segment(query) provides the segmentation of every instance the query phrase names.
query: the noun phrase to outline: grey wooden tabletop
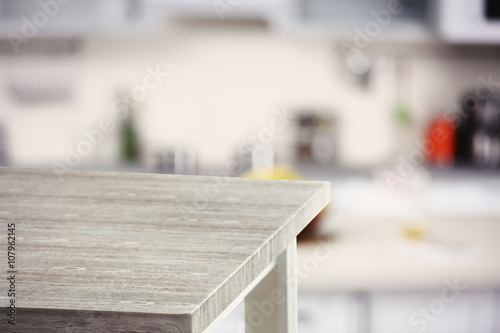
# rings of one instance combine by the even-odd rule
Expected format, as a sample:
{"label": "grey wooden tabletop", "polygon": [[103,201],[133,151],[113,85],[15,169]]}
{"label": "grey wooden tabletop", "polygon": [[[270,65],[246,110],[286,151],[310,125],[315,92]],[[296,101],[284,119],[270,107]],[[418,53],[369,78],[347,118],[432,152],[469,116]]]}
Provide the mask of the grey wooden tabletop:
{"label": "grey wooden tabletop", "polygon": [[1,314],[0,331],[59,332],[202,332],[286,247],[294,238],[330,200],[330,185],[324,182],[251,179],[169,175],[68,171],[59,179],[52,170],[0,168],[0,217],[2,221],[0,244],[4,251],[2,285],[0,304],[5,313],[12,297],[8,297],[7,236],[8,224],[15,223],[16,325],[7,324],[7,315]]}

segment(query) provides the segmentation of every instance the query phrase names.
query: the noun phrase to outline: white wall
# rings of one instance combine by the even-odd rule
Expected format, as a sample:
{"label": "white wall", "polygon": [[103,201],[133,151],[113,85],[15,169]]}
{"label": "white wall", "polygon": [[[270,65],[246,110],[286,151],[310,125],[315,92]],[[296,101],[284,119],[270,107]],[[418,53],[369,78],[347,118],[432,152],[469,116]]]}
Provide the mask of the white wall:
{"label": "white wall", "polygon": [[[82,53],[72,58],[55,59],[21,56],[0,59],[0,83],[3,88],[14,78],[22,76],[30,80],[41,78],[42,82],[64,77],[75,83],[75,98],[64,105],[41,107],[19,106],[4,89],[0,89],[0,121],[6,123],[11,163],[17,165],[46,165],[55,160],[64,160],[67,146],[73,147],[84,138],[81,133],[83,129],[92,129],[107,112],[118,88],[130,89],[141,82],[146,73],[145,68],[158,66],[171,74],[161,86],[151,92],[140,106],[140,121],[143,143],[150,148],[178,142],[191,144],[197,149],[200,164],[214,166],[224,165],[231,158],[238,144],[268,125],[274,108],[286,108],[293,111],[303,107],[318,107],[335,113],[339,119],[340,163],[355,166],[371,165],[381,163],[394,156],[399,146],[397,134],[391,115],[395,105],[395,55],[402,52],[411,56],[410,108],[417,121],[412,133],[419,134],[429,116],[452,105],[467,87],[475,87],[478,76],[491,74],[500,82],[500,58],[497,51],[489,49],[449,48],[428,44],[405,46],[394,44],[374,44],[365,51],[372,59],[371,85],[369,89],[362,89],[347,69],[337,41],[331,38],[311,38],[272,34],[260,25],[196,24],[170,23],[161,31],[145,36],[117,39],[93,37],[86,40]],[[85,161],[90,164],[105,160],[113,161],[116,155],[116,133],[110,133]],[[277,150],[285,157],[291,131],[276,133]]]}

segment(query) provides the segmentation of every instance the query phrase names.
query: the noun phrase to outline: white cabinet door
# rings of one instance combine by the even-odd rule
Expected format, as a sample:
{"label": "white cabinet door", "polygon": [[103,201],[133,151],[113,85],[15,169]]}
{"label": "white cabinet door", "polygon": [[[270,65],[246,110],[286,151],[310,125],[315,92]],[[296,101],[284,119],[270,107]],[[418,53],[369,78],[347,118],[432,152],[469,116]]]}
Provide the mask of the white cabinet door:
{"label": "white cabinet door", "polygon": [[128,29],[138,26],[142,26],[141,16],[143,3],[139,0],[45,0],[38,1],[26,0],[0,0],[0,35],[9,37],[16,34],[28,39],[46,36],[59,36],[71,34],[80,34]]}
{"label": "white cabinet door", "polygon": [[448,292],[436,291],[421,293],[395,293],[321,294],[299,294],[299,332],[332,333],[468,333],[495,333],[500,332],[500,321],[497,313],[500,308],[500,296],[492,291],[467,291],[455,297]]}

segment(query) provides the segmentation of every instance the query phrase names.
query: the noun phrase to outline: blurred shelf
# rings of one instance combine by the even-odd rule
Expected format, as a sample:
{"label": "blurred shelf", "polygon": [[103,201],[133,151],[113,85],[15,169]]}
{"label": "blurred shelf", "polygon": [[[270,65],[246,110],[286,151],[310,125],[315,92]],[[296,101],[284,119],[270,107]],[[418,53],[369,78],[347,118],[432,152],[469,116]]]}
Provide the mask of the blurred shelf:
{"label": "blurred shelf", "polygon": [[[299,163],[294,165],[299,171],[310,178],[319,180],[324,179],[333,179],[351,177],[373,178],[377,172],[388,170],[387,166],[359,167],[351,167],[336,165],[326,165]],[[431,177],[436,179],[463,180],[487,179],[496,180],[494,179],[500,180],[500,169],[483,169],[470,166],[463,166],[446,168],[442,168],[431,166],[425,166],[421,168],[430,174]]]}

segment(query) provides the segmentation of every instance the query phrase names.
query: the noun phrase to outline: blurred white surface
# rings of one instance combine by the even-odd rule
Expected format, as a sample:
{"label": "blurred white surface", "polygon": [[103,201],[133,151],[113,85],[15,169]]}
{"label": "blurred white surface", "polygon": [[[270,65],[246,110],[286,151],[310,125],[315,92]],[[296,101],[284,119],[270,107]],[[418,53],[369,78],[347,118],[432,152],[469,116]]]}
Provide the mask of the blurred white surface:
{"label": "blurred white surface", "polygon": [[[445,279],[452,280],[456,278],[471,288],[500,288],[500,262],[498,258],[500,246],[500,180],[497,176],[469,175],[458,174],[458,177],[434,177],[420,197],[418,204],[406,205],[400,194],[392,192],[383,184],[368,177],[349,177],[345,179],[331,179],[333,194],[332,204],[320,227],[326,233],[333,233],[334,237],[327,245],[333,248],[333,253],[304,279],[299,284],[300,290],[305,292],[386,291],[415,291],[439,289]],[[304,243],[298,247],[299,268],[313,258],[319,245],[315,243]],[[411,240],[405,236],[405,230],[416,226],[422,233],[422,240]]]}

